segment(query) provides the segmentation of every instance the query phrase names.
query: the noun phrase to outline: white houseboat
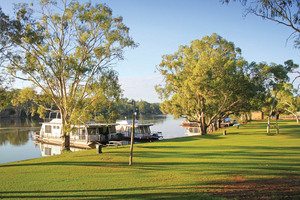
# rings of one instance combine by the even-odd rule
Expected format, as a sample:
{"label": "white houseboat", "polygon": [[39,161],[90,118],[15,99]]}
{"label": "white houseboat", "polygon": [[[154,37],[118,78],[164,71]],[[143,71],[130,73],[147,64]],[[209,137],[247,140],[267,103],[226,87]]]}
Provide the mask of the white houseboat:
{"label": "white houseboat", "polygon": [[[114,139],[118,136],[116,132],[116,124],[111,124],[99,123],[90,122],[80,125],[74,125],[73,128],[74,128],[70,135],[70,146],[84,147],[84,148],[96,143],[106,143],[110,140]],[[48,122],[44,122],[41,127],[40,132],[35,135],[36,139],[40,141],[48,143],[61,144],[62,142],[62,119],[56,118],[51,120]]]}
{"label": "white houseboat", "polygon": [[[154,125],[149,123],[145,124],[139,123],[139,121],[137,120],[135,120],[134,139],[141,140],[147,140],[149,141],[162,139],[163,137],[161,132],[151,132],[150,127],[151,126],[153,126]],[[117,122],[116,131],[122,134],[124,139],[129,139],[131,138],[132,126],[132,120],[118,120]]]}

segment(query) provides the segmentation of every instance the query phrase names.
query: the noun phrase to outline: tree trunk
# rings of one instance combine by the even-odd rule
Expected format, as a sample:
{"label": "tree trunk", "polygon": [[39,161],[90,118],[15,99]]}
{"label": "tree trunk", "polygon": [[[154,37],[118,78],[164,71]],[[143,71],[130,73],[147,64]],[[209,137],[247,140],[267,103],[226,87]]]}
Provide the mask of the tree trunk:
{"label": "tree trunk", "polygon": [[271,133],[270,132],[270,119],[272,115],[274,108],[276,98],[277,94],[277,92],[276,92],[272,103],[269,115],[267,129],[267,134]]}
{"label": "tree trunk", "polygon": [[200,128],[200,135],[206,135],[207,133],[207,126],[206,125],[202,125],[201,123]]}
{"label": "tree trunk", "polygon": [[249,121],[252,121],[252,117],[251,112],[247,114],[249,114]]}
{"label": "tree trunk", "polygon": [[[61,115],[62,123],[62,148],[63,152],[65,150],[69,151],[70,149],[70,134],[67,130],[66,132],[66,126],[68,125],[67,121],[67,117],[68,118],[64,112],[60,111]],[[69,126],[68,129],[69,131]]]}
{"label": "tree trunk", "polygon": [[278,121],[279,115],[276,115],[276,134],[279,134],[279,130]]}
{"label": "tree trunk", "polygon": [[70,149],[70,136],[68,135],[64,135],[63,138],[62,150],[64,151],[65,150],[69,151]]}
{"label": "tree trunk", "polygon": [[270,116],[269,114],[268,121],[267,128],[267,132],[269,135],[270,131]]}
{"label": "tree trunk", "polygon": [[220,129],[221,127],[221,120],[219,118],[217,121],[217,129]]}
{"label": "tree trunk", "polygon": [[292,114],[295,116],[297,123],[298,125],[299,123],[299,119],[297,115],[296,114]]}
{"label": "tree trunk", "polygon": [[214,121],[213,124],[213,130],[214,132],[217,131],[217,121]]}
{"label": "tree trunk", "polygon": [[200,131],[200,135],[204,135],[207,134],[207,126],[205,122],[205,117],[203,112],[201,115]]}

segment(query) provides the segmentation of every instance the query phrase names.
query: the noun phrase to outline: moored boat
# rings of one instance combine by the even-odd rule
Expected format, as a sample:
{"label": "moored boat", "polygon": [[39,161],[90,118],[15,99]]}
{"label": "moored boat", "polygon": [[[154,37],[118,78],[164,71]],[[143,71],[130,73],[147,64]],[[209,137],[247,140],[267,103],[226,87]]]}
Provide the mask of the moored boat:
{"label": "moored boat", "polygon": [[[96,143],[100,143],[104,144],[111,140],[115,139],[119,136],[116,131],[116,124],[108,124],[102,123],[89,122],[79,125],[72,125],[72,131],[70,135],[70,145],[77,147],[88,147]],[[39,133],[35,133],[35,139],[43,142],[55,144],[62,144],[62,120],[58,117],[47,122],[43,122]]]}
{"label": "moored boat", "polygon": [[[139,140],[151,141],[163,139],[162,133],[160,132],[152,132],[150,129],[151,126],[153,126],[153,124],[147,123],[148,124],[141,123],[137,120],[135,120],[134,139]],[[131,138],[132,126],[132,121],[130,120],[118,120],[117,122],[116,131],[121,133],[122,134],[124,139],[129,139]]]}

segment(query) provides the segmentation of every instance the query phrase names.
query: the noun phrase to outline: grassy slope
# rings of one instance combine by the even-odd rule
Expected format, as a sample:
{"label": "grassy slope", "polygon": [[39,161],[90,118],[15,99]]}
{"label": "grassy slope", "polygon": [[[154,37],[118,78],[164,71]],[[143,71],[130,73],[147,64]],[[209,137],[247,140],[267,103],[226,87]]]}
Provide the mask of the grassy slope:
{"label": "grassy slope", "polygon": [[284,176],[288,174],[300,176],[300,125],[289,121],[281,121],[280,125],[281,131],[280,135],[266,135],[265,122],[257,122],[242,126],[238,129],[233,127],[227,130],[229,134],[224,136],[219,132],[210,135],[166,140],[153,143],[139,144],[134,146],[134,166],[128,166],[129,146],[103,148],[103,154],[97,154],[96,150],[92,150],[70,153],[66,153],[62,155],[0,165],[0,198],[9,197],[13,198],[76,199],[88,198],[95,199],[123,199],[127,198],[140,199],[219,199],[204,193],[214,190],[220,190],[224,182],[230,182],[238,180],[258,180]]}

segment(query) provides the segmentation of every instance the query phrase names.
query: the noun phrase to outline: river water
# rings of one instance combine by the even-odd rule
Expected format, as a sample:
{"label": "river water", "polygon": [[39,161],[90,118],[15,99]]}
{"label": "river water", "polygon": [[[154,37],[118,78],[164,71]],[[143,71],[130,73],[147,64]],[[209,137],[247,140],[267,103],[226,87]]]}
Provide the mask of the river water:
{"label": "river water", "polygon": [[[22,121],[14,119],[10,119],[0,118],[0,164],[5,163],[29,159],[38,158],[43,156],[60,154],[61,148],[60,146],[51,145],[47,144],[42,144],[32,140],[32,137],[35,131],[40,131],[41,123],[34,121],[35,122],[26,121]],[[158,131],[162,132],[163,138],[167,139],[186,136],[185,131],[183,127],[179,126],[183,119],[181,118],[177,119],[173,119],[173,116],[169,115],[155,115],[151,116],[140,116],[138,120],[142,123],[152,123],[153,125],[151,128],[152,131]],[[72,151],[83,150],[73,148]]]}

